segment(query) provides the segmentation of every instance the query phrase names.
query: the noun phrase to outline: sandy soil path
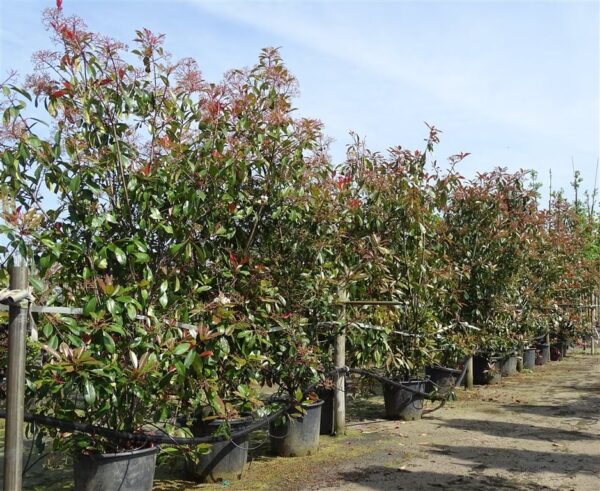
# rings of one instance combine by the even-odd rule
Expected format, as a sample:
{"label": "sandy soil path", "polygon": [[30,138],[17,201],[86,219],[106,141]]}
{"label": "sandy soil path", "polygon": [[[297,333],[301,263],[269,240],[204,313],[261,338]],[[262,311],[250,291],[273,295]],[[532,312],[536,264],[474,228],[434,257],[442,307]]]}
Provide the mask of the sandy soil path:
{"label": "sandy soil path", "polygon": [[344,462],[327,472],[332,481],[301,486],[300,489],[396,490],[431,490],[435,489],[458,490],[507,489],[536,490],[600,490],[600,364],[598,358],[576,355],[538,369],[532,373],[506,378],[500,387],[482,387],[452,406],[431,414],[417,424],[396,425],[388,422],[370,426],[381,438],[378,443],[373,439],[373,451],[360,458]]}

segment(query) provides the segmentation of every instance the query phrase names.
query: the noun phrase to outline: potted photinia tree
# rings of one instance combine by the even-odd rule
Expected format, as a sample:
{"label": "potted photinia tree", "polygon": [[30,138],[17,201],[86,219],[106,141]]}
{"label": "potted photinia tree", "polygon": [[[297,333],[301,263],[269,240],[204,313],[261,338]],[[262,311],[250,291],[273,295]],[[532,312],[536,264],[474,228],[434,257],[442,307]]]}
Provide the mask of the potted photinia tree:
{"label": "potted photinia tree", "polygon": [[270,425],[271,449],[277,456],[294,457],[314,454],[318,450],[320,432],[322,400],[318,399],[315,389],[320,379],[321,366],[317,346],[311,344],[309,337],[305,333],[306,319],[290,316],[279,331],[272,336],[273,344],[271,357],[273,362],[266,373],[265,381],[270,385],[277,384],[279,391],[276,397],[278,404],[287,404],[289,409],[279,418],[274,420]]}
{"label": "potted photinia tree", "polygon": [[564,356],[566,347],[580,337],[588,336],[591,328],[590,307],[589,295],[597,289],[598,281],[597,269],[598,265],[597,226],[594,222],[593,211],[583,209],[578,201],[573,204],[566,201],[561,193],[555,193],[551,202],[551,207],[547,215],[547,234],[553,257],[552,264],[547,266],[550,274],[547,280],[547,287],[553,294],[553,315],[550,332],[551,344],[551,357],[558,360]]}
{"label": "potted photinia tree", "polygon": [[458,187],[453,194],[447,211],[444,216],[449,239],[447,253],[456,267],[458,279],[456,287],[456,307],[457,318],[481,329],[480,353],[474,360],[476,382],[497,381],[502,368],[501,361],[510,357],[519,344],[513,333],[517,326],[515,312],[519,304],[519,287],[529,256],[529,242],[531,233],[538,221],[536,194],[535,189],[528,185],[526,172],[511,174],[500,168],[492,172],[480,174],[476,179]]}
{"label": "potted photinia tree", "polygon": [[[264,363],[273,308],[281,299],[269,285],[271,263],[261,257],[268,241],[259,240],[262,224],[279,220],[277,213],[287,213],[296,195],[286,182],[292,168],[297,176],[318,132],[310,122],[290,120],[289,90],[295,85],[275,50],[265,50],[253,71],[230,71],[221,85],[205,83],[192,59],[172,64],[162,47],[163,37],[144,29],[138,32],[132,58],[121,43],[87,31],[81,18],[66,17],[60,7],[45,11],[45,21],[58,50],[40,53],[39,69],[21,86],[4,84],[1,182],[3,195],[13,199],[4,209],[10,244],[34,263],[41,299],[50,304],[84,306],[83,316],[76,319],[43,317],[40,339],[46,354],[28,387],[34,411],[132,433],[142,431],[173,417],[200,414],[226,422],[216,431],[230,431],[228,420],[254,410],[260,403],[251,389]],[[72,447],[77,457],[131,452],[130,442],[54,432],[59,442]],[[43,106],[51,130],[38,132],[26,105]],[[144,471],[146,482],[138,486],[151,486],[152,474]],[[85,486],[87,477],[78,475],[78,487]],[[201,384],[202,390],[189,397],[190,391]],[[44,186],[53,197],[44,201]]]}
{"label": "potted photinia tree", "polygon": [[[444,285],[448,277],[448,265],[437,237],[437,227],[451,189],[459,178],[454,172],[442,173],[435,163],[427,160],[438,138],[436,129],[431,127],[425,152],[403,150],[399,147],[390,149],[388,156],[372,152],[358,139],[349,147],[347,161],[340,170],[338,201],[346,204],[347,210],[340,221],[340,230],[344,239],[338,258],[347,266],[339,280],[352,300],[392,300],[398,303],[393,308],[371,309],[369,314],[364,308],[359,315],[364,324],[370,324],[379,332],[368,336],[380,337],[372,350],[364,350],[365,329],[349,330],[350,359],[358,361],[383,362],[384,374],[399,382],[406,382],[407,390],[387,384],[384,388],[388,417],[420,418],[424,388],[423,369],[433,359],[434,337],[441,327],[440,320],[444,314],[442,298],[447,295]],[[452,158],[454,164],[465,155]]]}
{"label": "potted photinia tree", "polygon": [[[268,355],[272,343],[271,334],[291,313],[300,310],[294,293],[301,287],[295,280],[300,280],[301,265],[305,259],[295,260],[307,235],[302,226],[310,209],[310,189],[315,186],[313,167],[319,151],[320,125],[309,120],[292,118],[291,96],[295,93],[296,82],[283,63],[277,50],[265,49],[252,69],[228,72],[218,93],[219,112],[207,120],[204,138],[198,138],[199,146],[206,146],[206,139],[217,138],[218,156],[210,154],[208,160],[213,163],[203,181],[204,203],[206,210],[202,217],[202,225],[206,231],[202,249],[210,284],[217,284],[227,301],[220,304],[217,309],[209,303],[196,307],[197,317],[223,335],[218,342],[222,356],[215,358],[211,370],[196,380],[188,381],[188,395],[194,394],[194,387],[203,388],[205,375],[219,380],[217,398],[210,395],[209,400],[240,400],[240,393],[245,394],[263,380],[263,372],[271,362]],[[213,403],[206,405],[207,397],[200,403],[209,414],[204,414],[203,419],[224,417]],[[210,463],[212,480],[226,478],[225,469]],[[237,420],[241,414],[240,409],[251,412],[248,402],[258,400],[253,397],[238,408]],[[210,223],[221,232],[212,238]],[[233,450],[239,454],[239,441]],[[213,446],[213,453],[224,454]]]}
{"label": "potted photinia tree", "polygon": [[435,392],[441,394],[446,394],[454,388],[459,379],[460,374],[464,371],[464,364],[476,347],[478,330],[465,322],[455,322],[442,327],[435,336],[435,349],[432,364],[424,368],[428,383],[427,392]]}
{"label": "potted photinia tree", "polygon": [[[4,192],[13,198],[14,207],[6,224],[16,232],[9,235],[10,244],[33,264],[41,300],[48,304],[83,307],[83,315],[77,318],[45,316],[40,323],[40,341],[44,354],[39,367],[32,367],[28,384],[31,410],[62,419],[106,427],[116,431],[133,434],[171,414],[171,379],[180,353],[177,347],[182,333],[176,325],[178,305],[183,299],[174,244],[185,239],[174,228],[166,208],[175,164],[163,158],[157,148],[157,134],[143,135],[151,141],[137,141],[138,132],[145,133],[149,121],[160,119],[157,113],[175,111],[165,103],[172,97],[160,90],[159,82],[141,74],[160,69],[160,40],[149,32],[139,33],[136,40],[142,51],[139,69],[129,65],[121,57],[123,45],[87,31],[80,18],[64,16],[61,6],[45,11],[44,18],[58,50],[39,54],[38,70],[21,86],[3,85],[5,111],[2,147],[3,168],[0,180]],[[76,489],[86,489],[94,479],[99,489],[114,489],[117,482],[123,482],[126,489],[151,489],[156,448],[149,445],[141,447],[128,440],[88,434],[69,434],[47,430],[56,437],[55,442],[74,451]],[[45,109],[49,129],[41,130],[28,112],[28,103]],[[165,105],[150,107],[147,102],[160,92]],[[134,126],[126,123],[130,117],[139,121]],[[152,171],[162,176],[150,179]]]}

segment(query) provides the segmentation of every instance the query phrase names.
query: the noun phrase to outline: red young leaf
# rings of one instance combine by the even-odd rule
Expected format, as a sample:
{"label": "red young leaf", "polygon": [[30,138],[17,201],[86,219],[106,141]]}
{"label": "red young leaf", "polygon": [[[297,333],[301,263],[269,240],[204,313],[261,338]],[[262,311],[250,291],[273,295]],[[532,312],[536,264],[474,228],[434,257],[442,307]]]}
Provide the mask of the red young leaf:
{"label": "red young leaf", "polygon": [[140,168],[141,173],[145,176],[148,176],[151,172],[151,165],[149,164],[147,164]]}
{"label": "red young leaf", "polygon": [[56,8],[59,10],[63,9],[62,8],[62,2],[63,4],[62,0],[56,0]]}
{"label": "red young leaf", "polygon": [[54,98],[58,98],[62,97],[68,93],[66,90],[57,90],[50,93],[50,96]]}

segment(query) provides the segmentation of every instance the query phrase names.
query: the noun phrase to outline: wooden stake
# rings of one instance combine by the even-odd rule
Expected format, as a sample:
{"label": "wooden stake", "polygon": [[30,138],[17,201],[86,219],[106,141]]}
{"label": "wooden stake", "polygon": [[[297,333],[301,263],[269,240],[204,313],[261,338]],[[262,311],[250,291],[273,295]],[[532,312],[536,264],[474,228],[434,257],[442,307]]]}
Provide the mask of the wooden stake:
{"label": "wooden stake", "polygon": [[465,390],[468,389],[472,389],[473,387],[473,358],[472,356],[468,358],[466,362],[467,366],[465,376]]}
{"label": "wooden stake", "polygon": [[[345,435],[345,374],[338,372],[335,378],[334,411],[334,431],[336,435]],[[345,367],[345,353],[346,331],[346,306],[342,304],[340,319],[341,323],[340,331],[336,337],[334,347],[334,359],[335,367],[340,369]]]}
{"label": "wooden stake", "polygon": [[[24,417],[25,363],[26,358],[27,314],[27,308],[20,305],[9,305],[9,324],[8,347],[6,417],[6,429],[4,443],[4,491],[21,491],[22,484]],[[10,290],[25,290],[28,286],[28,270],[26,266],[16,265],[10,269]]]}

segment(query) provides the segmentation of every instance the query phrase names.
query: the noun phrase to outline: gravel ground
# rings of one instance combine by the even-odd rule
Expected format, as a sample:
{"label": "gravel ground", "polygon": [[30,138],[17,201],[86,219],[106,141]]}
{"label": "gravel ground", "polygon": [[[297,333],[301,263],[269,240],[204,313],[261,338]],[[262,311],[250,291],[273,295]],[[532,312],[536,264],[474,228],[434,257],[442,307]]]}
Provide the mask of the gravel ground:
{"label": "gravel ground", "polygon": [[[242,481],[213,485],[200,485],[180,480],[181,470],[171,465],[158,468],[154,489],[162,491],[179,491],[196,489],[269,490],[277,491],[312,490],[521,490],[600,490],[600,358],[576,351],[562,361],[538,367],[534,371],[504,378],[501,385],[478,387],[471,391],[457,390],[458,399],[414,422],[395,422],[381,419],[383,404],[380,397],[350,403],[348,434],[342,437],[322,437],[321,447],[317,455],[301,458],[276,458],[268,456],[268,444],[255,451]],[[71,470],[47,471],[38,465],[27,477],[25,490],[72,490]]]}

